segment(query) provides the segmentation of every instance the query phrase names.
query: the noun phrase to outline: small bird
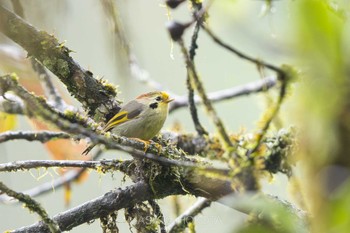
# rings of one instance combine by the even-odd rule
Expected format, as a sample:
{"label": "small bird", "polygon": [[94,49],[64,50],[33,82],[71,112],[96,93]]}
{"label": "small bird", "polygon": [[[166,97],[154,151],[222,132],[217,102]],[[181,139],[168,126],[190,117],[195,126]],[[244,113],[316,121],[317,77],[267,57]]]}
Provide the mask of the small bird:
{"label": "small bird", "polygon": [[[104,127],[102,131],[106,132],[110,131],[114,134],[125,137],[138,139],[142,141],[148,141],[158,134],[162,127],[168,115],[168,105],[172,100],[166,92],[160,91],[156,91],[142,94],[135,99],[125,104],[116,115],[111,118]],[[91,145],[81,154],[88,154],[95,145]]]}

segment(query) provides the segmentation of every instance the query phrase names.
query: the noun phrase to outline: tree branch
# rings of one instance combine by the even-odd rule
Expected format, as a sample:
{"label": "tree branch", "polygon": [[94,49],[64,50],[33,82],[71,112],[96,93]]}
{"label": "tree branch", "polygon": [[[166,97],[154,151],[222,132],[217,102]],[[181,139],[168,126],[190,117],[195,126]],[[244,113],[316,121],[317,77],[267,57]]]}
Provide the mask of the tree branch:
{"label": "tree branch", "polygon": [[[61,111],[65,111],[63,110],[68,108],[67,107],[65,103],[53,84],[51,78],[49,74],[42,65],[35,58],[31,57],[32,58],[29,58],[33,68],[37,73],[48,98],[49,102],[52,102],[54,106],[60,110]],[[19,16],[25,19],[25,17],[23,7],[20,1],[18,0],[12,0],[11,2],[13,6],[14,12]]]}
{"label": "tree branch", "polygon": [[0,164],[0,172],[10,172],[20,170],[27,170],[35,168],[39,168],[62,167],[73,167],[88,168],[98,170],[105,172],[109,170],[119,170],[123,166],[123,162],[119,160],[110,160],[92,161],[70,160],[26,160],[24,161],[17,161],[6,163]]}
{"label": "tree branch", "polygon": [[18,132],[12,131],[6,131],[8,132],[0,133],[0,143],[2,143],[11,140],[16,140],[21,139],[29,141],[39,141],[43,143],[44,143],[51,140],[58,139],[68,139],[72,137],[72,136],[66,133],[62,132],[42,131],[16,131]]}
{"label": "tree branch", "polygon": [[[266,91],[275,86],[278,80],[274,77],[268,77],[263,79],[249,83],[243,85],[222,90],[216,92],[208,93],[208,97],[211,102],[214,103],[233,98],[254,93]],[[183,107],[188,107],[188,101],[186,96],[179,96],[170,104],[169,113]],[[197,95],[194,99],[196,104],[202,104],[202,102]]]}
{"label": "tree branch", "polygon": [[[194,125],[196,130],[199,135],[208,135],[208,133],[202,125],[199,120],[198,114],[194,99],[194,90],[193,86],[194,84],[191,78],[191,72],[188,68],[187,71],[187,76],[186,83],[188,91],[188,95],[187,96],[189,108]],[[196,49],[198,48],[197,42],[198,36],[203,19],[201,18],[197,20],[191,39],[191,42],[189,50],[189,56],[188,56],[191,62],[194,63],[194,58],[196,53]],[[201,3],[192,2],[192,3],[195,8],[197,12],[201,9],[202,5]]]}
{"label": "tree branch", "polygon": [[104,81],[94,79],[92,73],[81,68],[77,62],[75,62],[69,54],[70,50],[60,43],[57,40],[54,36],[50,35],[43,31],[39,31],[35,28],[13,13],[9,11],[2,6],[0,6],[0,31],[20,45],[27,51],[29,56],[33,56],[57,76],[66,86],[71,95],[81,102],[85,108],[89,110],[90,115],[102,114],[103,116],[99,115],[96,116],[97,118],[104,117],[107,113],[119,111],[119,105],[115,99],[116,93],[115,89],[112,85],[108,84]]}
{"label": "tree branch", "polygon": [[[102,196],[59,214],[55,215],[52,219],[57,223],[62,231],[68,231],[77,226],[108,214],[109,213],[125,208],[130,207],[138,203],[155,198],[161,198],[172,195],[184,194],[184,191],[180,189],[172,189],[170,185],[166,192],[162,193],[157,193],[156,197],[148,185],[143,182],[139,182],[124,189],[118,189],[108,192]],[[25,233],[48,232],[48,229],[43,222],[39,222],[30,226],[19,228],[11,232],[13,233]]]}
{"label": "tree branch", "polygon": [[235,54],[239,57],[243,59],[247,60],[253,63],[259,67],[262,66],[267,68],[277,73],[279,78],[279,76],[285,76],[285,72],[280,68],[276,66],[258,59],[252,57],[239,51],[231,46],[224,42],[209,29],[209,27],[202,24],[202,27],[207,33],[216,43],[224,48],[229,51]]}

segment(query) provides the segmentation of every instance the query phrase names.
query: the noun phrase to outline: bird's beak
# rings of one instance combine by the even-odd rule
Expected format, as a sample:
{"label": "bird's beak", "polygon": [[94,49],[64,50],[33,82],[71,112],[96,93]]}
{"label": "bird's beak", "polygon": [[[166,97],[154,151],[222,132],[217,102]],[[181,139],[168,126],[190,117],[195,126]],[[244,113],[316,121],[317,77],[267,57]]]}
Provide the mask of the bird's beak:
{"label": "bird's beak", "polygon": [[172,99],[168,99],[164,102],[166,103],[169,103],[173,101],[175,99],[173,98]]}

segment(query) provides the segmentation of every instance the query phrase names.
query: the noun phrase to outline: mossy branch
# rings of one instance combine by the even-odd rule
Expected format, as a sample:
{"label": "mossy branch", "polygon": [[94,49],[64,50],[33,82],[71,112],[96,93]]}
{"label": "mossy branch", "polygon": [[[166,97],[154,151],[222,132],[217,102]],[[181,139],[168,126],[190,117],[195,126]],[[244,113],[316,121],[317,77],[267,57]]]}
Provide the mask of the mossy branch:
{"label": "mossy branch", "polygon": [[48,214],[42,206],[28,195],[21,193],[19,193],[11,189],[1,182],[0,183],[0,191],[7,194],[7,195],[12,197],[16,199],[25,204],[25,205],[29,210],[37,213],[41,218],[43,222],[43,224],[49,231],[53,233],[57,233],[61,232],[60,228],[55,220],[51,219]]}
{"label": "mossy branch", "polygon": [[95,79],[92,73],[82,68],[69,54],[71,51],[61,43],[53,36],[44,31],[40,31],[13,13],[1,6],[0,7],[0,31],[12,40],[24,48],[28,53],[28,55],[34,57],[59,78],[61,82],[65,84],[71,95],[75,97],[78,101],[82,103],[83,107],[89,111],[89,114],[97,119],[104,118],[107,113],[119,111],[119,105],[115,98],[116,94],[116,90],[112,85],[108,84],[104,81]]}

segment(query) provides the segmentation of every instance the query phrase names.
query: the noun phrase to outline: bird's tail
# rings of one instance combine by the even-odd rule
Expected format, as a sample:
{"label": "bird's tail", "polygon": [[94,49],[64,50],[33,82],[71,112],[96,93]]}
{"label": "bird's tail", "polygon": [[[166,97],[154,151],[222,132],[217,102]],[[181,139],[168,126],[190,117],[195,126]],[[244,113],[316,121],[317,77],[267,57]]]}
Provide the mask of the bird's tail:
{"label": "bird's tail", "polygon": [[91,145],[87,147],[82,153],[82,155],[86,155],[93,149],[95,145]]}

